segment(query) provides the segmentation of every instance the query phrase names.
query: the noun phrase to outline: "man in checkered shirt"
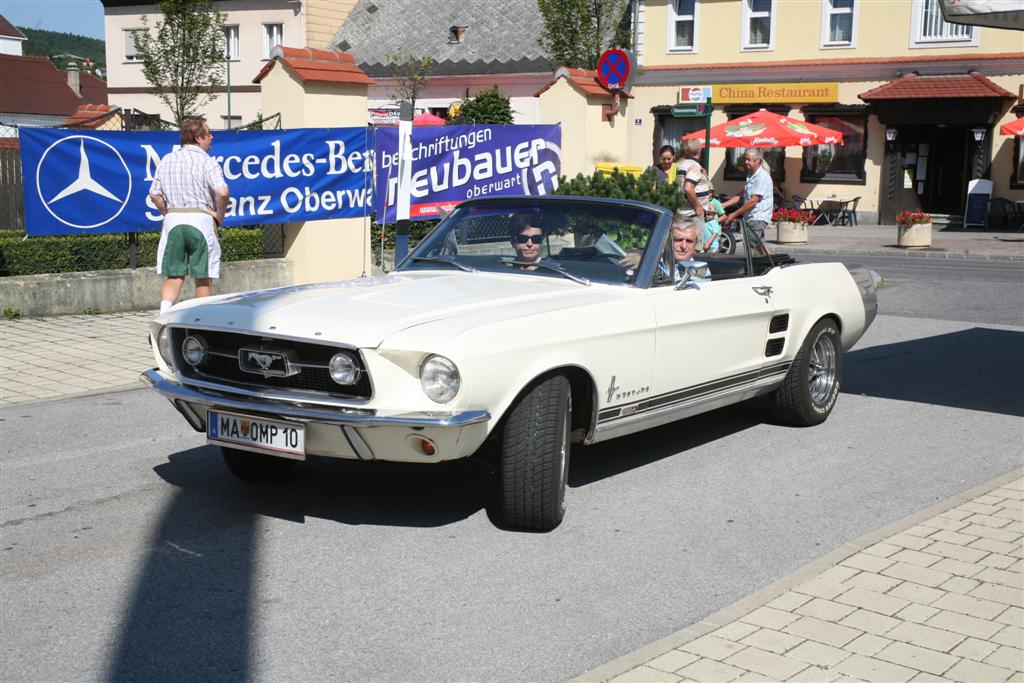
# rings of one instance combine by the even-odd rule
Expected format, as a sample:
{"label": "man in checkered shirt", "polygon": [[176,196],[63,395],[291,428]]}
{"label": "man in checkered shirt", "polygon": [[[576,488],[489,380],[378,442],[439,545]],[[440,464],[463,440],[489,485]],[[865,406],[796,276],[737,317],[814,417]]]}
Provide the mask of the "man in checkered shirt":
{"label": "man in checkered shirt", "polygon": [[181,147],[164,157],[160,162],[150,189],[150,199],[164,217],[157,255],[157,272],[166,277],[161,292],[160,313],[169,309],[177,300],[186,274],[194,278],[197,298],[212,295],[212,280],[219,277],[221,249],[216,231],[223,221],[229,198],[229,191],[219,166],[207,153],[212,144],[213,136],[204,118],[192,117],[183,120],[181,126]]}

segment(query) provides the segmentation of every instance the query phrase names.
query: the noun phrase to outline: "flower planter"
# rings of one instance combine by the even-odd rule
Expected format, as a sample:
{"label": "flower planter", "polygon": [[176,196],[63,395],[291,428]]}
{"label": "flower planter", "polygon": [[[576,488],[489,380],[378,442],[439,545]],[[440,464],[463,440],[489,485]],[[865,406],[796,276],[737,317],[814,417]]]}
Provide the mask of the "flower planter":
{"label": "flower planter", "polygon": [[782,244],[807,243],[807,223],[781,221],[776,223],[777,229],[777,242]]}
{"label": "flower planter", "polygon": [[906,225],[898,225],[898,237],[897,246],[904,248],[915,248],[930,247],[932,242],[932,222]]}

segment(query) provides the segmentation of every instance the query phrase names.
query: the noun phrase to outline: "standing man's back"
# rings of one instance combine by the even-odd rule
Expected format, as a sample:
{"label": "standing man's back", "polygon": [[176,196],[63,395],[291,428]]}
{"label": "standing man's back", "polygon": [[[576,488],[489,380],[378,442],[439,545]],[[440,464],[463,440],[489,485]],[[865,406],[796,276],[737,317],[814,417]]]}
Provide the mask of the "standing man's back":
{"label": "standing man's back", "polygon": [[228,202],[229,192],[219,165],[206,153],[212,145],[213,136],[205,120],[196,116],[183,119],[181,127],[181,147],[163,158],[158,166],[150,191],[152,202],[164,217],[157,257],[157,272],[166,277],[161,292],[161,313],[170,308],[177,299],[186,275],[195,277],[196,297],[211,296],[212,280],[219,277],[221,249],[216,231],[223,221]]}

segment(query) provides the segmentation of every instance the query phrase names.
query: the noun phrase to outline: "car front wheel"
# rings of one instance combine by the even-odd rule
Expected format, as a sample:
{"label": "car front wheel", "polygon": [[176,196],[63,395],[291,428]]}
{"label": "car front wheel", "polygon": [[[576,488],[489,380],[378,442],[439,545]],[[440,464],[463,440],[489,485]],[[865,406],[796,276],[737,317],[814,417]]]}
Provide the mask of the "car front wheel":
{"label": "car front wheel", "polygon": [[511,410],[505,423],[502,436],[501,471],[501,493],[504,522],[514,527],[539,530],[549,530],[558,526],[564,515],[564,504],[569,464],[571,417],[571,393],[569,381],[563,376],[558,375],[546,379],[532,386],[520,397]]}
{"label": "car front wheel", "polygon": [[832,411],[840,390],[842,367],[842,351],[840,333],[836,323],[829,319],[823,319],[812,328],[781,385],[772,396],[772,403],[775,416],[782,421],[797,426],[812,426],[824,422]]}
{"label": "car front wheel", "polygon": [[237,477],[245,480],[264,481],[274,481],[286,479],[297,461],[244,450],[225,447],[221,447],[222,454],[227,468]]}

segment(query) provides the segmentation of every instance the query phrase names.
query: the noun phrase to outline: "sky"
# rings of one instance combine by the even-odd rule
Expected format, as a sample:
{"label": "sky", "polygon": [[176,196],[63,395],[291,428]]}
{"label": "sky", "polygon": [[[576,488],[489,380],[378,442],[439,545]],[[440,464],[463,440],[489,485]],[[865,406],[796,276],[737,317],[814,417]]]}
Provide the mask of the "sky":
{"label": "sky", "polygon": [[104,40],[103,7],[100,0],[0,0],[0,14],[16,26],[70,33]]}

